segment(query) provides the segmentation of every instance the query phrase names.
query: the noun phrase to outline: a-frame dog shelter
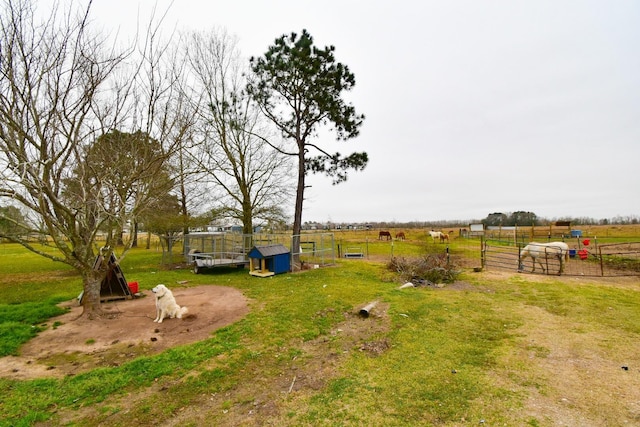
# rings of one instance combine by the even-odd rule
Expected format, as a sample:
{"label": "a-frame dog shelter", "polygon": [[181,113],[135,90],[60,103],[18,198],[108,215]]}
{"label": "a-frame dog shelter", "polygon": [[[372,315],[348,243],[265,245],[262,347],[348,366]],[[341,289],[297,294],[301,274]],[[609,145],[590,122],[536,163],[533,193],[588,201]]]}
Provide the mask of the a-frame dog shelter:
{"label": "a-frame dog shelter", "polygon": [[[100,290],[100,298],[101,302],[123,299],[132,299],[137,291],[133,292],[130,287],[116,259],[115,255],[111,252],[107,265],[107,272],[105,278],[102,280]],[[97,270],[101,268],[104,262],[104,255],[98,255],[94,262],[93,269]],[[81,304],[84,292],[83,290],[78,299]]]}

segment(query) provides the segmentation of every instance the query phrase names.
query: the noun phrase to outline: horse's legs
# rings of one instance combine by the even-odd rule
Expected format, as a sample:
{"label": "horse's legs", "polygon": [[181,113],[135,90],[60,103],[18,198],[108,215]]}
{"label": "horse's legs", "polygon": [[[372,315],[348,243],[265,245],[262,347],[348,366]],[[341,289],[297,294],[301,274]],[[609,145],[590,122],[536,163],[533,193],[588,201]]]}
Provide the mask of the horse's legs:
{"label": "horse's legs", "polygon": [[[543,273],[546,273],[547,269],[543,263],[540,262],[541,267],[543,271]],[[545,262],[547,262],[547,258],[545,256]],[[547,268],[548,266],[548,265],[546,266]]]}
{"label": "horse's legs", "polygon": [[[532,272],[535,272],[536,264],[536,259],[530,252],[529,256],[532,260]],[[524,262],[523,260],[523,264],[524,266]]]}
{"label": "horse's legs", "polygon": [[533,268],[532,272],[535,271],[535,258],[531,257],[531,256],[530,252],[524,255],[523,256],[522,251],[519,255],[519,265],[518,269],[521,271],[524,271],[525,269],[525,260],[528,256],[532,258],[533,262]]}
{"label": "horse's legs", "polygon": [[560,263],[560,266],[558,274],[560,276],[564,271],[564,261],[562,253],[561,253],[558,258]]}

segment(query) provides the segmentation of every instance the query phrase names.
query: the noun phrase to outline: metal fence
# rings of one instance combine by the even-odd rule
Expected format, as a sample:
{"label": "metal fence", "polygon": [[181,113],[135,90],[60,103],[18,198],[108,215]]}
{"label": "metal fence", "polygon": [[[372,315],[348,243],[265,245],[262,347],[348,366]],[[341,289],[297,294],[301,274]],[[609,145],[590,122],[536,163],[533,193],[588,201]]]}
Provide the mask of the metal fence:
{"label": "metal fence", "polygon": [[[590,241],[588,245],[570,245],[568,261],[564,262],[563,275],[574,276],[640,276],[640,242],[632,242],[605,244],[599,244]],[[528,273],[557,275],[560,270],[560,260],[555,257],[541,257],[542,266],[538,263],[535,269],[531,258],[521,259],[519,250],[524,246],[520,244],[515,244],[511,241],[495,240],[483,238],[481,244],[481,257],[482,267],[489,270],[494,269]]]}
{"label": "metal fence", "polygon": [[298,256],[301,264],[297,266],[292,265],[292,270],[298,268],[314,268],[317,266],[325,266],[335,264],[336,250],[335,239],[333,233],[305,233],[300,236],[300,244],[298,248],[293,247],[294,237],[290,236],[291,242],[288,246],[292,248],[291,252],[292,256],[292,263],[296,256]]}
{"label": "metal fence", "polygon": [[[184,236],[184,242],[183,249],[185,262],[194,266],[194,271],[197,271],[196,265],[205,268],[231,266],[243,266],[249,263],[248,254],[254,246],[261,246],[281,244],[290,250],[291,256],[291,270],[335,264],[335,241],[333,233],[307,233],[300,235],[299,246],[294,248],[294,236],[287,234],[245,234],[229,232],[207,232],[205,233],[192,233]],[[296,266],[294,260],[299,260]]]}

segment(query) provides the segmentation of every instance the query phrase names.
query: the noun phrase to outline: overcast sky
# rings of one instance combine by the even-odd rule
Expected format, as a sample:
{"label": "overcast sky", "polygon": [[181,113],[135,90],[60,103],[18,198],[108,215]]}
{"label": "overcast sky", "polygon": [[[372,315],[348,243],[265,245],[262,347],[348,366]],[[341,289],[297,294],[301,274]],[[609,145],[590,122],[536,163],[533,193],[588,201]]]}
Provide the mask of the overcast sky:
{"label": "overcast sky", "polygon": [[[481,219],[493,212],[531,211],[543,218],[577,217],[606,218],[640,215],[640,0],[421,1],[263,1],[176,0],[167,15],[168,26],[180,29],[223,28],[239,38],[239,47],[246,57],[262,55],[278,36],[307,29],[318,46],[334,45],[336,60],[347,65],[356,77],[356,87],[344,96],[366,117],[359,138],[338,144],[328,137],[316,142],[334,152],[367,151],[371,160],[365,171],[351,174],[347,182],[334,187],[328,178],[314,177],[307,192],[303,220],[324,222],[465,220]],[[140,13],[143,22],[154,2],[143,0],[94,0],[94,16],[106,27],[127,29]],[[158,1],[159,9],[166,9],[171,1]]]}

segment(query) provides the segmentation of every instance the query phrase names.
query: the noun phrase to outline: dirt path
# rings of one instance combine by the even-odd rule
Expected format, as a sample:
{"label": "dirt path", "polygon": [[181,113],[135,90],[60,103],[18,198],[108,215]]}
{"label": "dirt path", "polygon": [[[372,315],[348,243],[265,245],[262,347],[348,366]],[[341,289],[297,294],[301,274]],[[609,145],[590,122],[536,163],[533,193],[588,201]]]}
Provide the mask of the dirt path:
{"label": "dirt path", "polygon": [[[0,358],[0,376],[18,379],[66,376],[88,371],[99,366],[115,366],[140,355],[155,354],[174,346],[196,342],[205,339],[214,331],[244,317],[248,313],[247,298],[237,289],[212,285],[189,288],[171,287],[179,305],[188,307],[189,311],[183,319],[166,319],[160,324],[152,322],[155,317],[155,301],[151,291],[142,291],[142,297],[103,304],[103,308],[112,315],[100,321],[76,320],[83,311],[74,299],[64,305],[72,307],[69,312],[56,318],[51,319],[47,329],[31,340],[20,349],[20,356]],[[54,322],[60,322],[59,326],[54,326]]]}

